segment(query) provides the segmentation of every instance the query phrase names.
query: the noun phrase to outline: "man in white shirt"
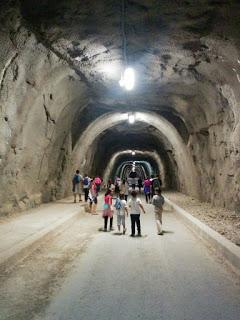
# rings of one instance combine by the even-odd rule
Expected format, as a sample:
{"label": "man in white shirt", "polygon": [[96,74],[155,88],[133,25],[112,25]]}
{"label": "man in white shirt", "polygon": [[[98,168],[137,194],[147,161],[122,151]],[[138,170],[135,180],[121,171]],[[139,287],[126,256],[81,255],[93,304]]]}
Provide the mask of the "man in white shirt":
{"label": "man in white shirt", "polygon": [[129,204],[130,209],[131,225],[131,229],[132,231],[131,236],[134,237],[135,235],[135,224],[137,225],[138,235],[139,236],[141,237],[141,233],[140,214],[142,210],[144,214],[146,213],[144,208],[139,198],[137,198],[137,193],[134,189],[131,193],[132,198],[130,200],[128,206]]}

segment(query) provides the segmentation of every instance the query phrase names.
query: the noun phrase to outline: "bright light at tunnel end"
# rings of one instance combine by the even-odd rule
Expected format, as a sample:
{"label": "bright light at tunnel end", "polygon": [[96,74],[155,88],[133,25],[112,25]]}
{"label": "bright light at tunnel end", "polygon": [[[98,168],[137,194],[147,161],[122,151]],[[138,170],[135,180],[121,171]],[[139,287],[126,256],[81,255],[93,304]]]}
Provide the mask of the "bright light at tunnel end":
{"label": "bright light at tunnel end", "polygon": [[121,78],[119,82],[119,85],[129,91],[133,89],[135,84],[135,73],[133,68],[129,67],[127,68],[126,68],[124,72],[121,76]]}

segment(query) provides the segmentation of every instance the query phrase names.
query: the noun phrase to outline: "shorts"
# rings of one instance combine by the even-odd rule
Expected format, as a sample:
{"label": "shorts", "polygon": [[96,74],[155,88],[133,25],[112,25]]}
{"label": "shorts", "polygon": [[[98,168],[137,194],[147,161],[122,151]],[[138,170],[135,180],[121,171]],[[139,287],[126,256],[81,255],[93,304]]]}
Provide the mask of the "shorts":
{"label": "shorts", "polygon": [[125,215],[117,215],[117,225],[120,226],[121,224],[125,226]]}
{"label": "shorts", "polygon": [[74,186],[73,192],[77,194],[81,194],[81,187],[80,183],[76,184]]}

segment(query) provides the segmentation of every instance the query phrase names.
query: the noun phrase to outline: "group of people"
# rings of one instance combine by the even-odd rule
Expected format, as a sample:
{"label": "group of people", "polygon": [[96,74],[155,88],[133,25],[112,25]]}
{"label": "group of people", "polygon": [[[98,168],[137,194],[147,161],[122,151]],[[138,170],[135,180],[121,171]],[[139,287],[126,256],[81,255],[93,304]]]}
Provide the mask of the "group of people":
{"label": "group of people", "polygon": [[[138,195],[136,190],[131,190],[131,199],[127,202],[123,193],[120,193],[116,200],[114,205],[116,213],[117,219],[117,225],[119,233],[122,225],[124,235],[126,232],[126,218],[130,213],[131,225],[131,236],[134,238],[136,226],[137,228],[137,236],[141,237],[141,227],[140,216],[141,212],[146,213],[145,209]],[[104,219],[104,231],[107,231],[108,223],[109,219],[109,231],[113,230],[113,217],[114,213],[113,204],[113,191],[109,188],[105,194],[104,200],[103,213],[102,215]],[[162,224],[162,215],[164,200],[164,198],[161,194],[161,189],[156,189],[155,194],[152,199],[152,203],[154,207],[155,218],[157,229],[158,235],[163,235]]]}
{"label": "group of people", "polygon": [[147,177],[144,181],[140,178],[134,178],[136,179],[131,178],[122,180],[118,177],[116,177],[114,183],[110,178],[109,182],[108,180],[107,189],[111,190],[117,197],[120,193],[124,194],[124,197],[126,201],[127,201],[129,193],[133,190],[137,190],[137,188],[140,195],[142,191],[142,188],[145,195],[146,203],[151,203],[151,201],[155,193],[156,188],[157,189],[161,189],[162,185],[162,181],[160,175],[156,175],[154,178],[153,174],[151,177]]}
{"label": "group of people", "polygon": [[84,199],[86,203],[89,201],[90,208],[90,212],[94,214],[96,214],[96,210],[98,201],[98,195],[101,189],[102,179],[98,176],[91,178],[86,174],[83,177],[80,173],[77,169],[72,180],[72,189],[74,197],[74,201],[76,204],[77,200],[77,195],[80,203],[82,200],[82,194],[84,194]]}
{"label": "group of people", "polygon": [[[116,177],[114,183],[110,179],[105,187],[107,188],[104,198],[103,215],[104,221],[104,231],[107,231],[108,223],[109,220],[109,231],[113,230],[113,223],[114,207],[117,218],[117,226],[120,233],[121,227],[122,226],[124,235],[126,232],[126,219],[130,214],[131,224],[131,236],[134,237],[136,226],[137,228],[137,236],[141,236],[141,229],[140,216],[141,212],[146,213],[145,209],[140,199],[136,190],[136,181],[121,180],[119,177]],[[77,201],[77,196],[80,203],[82,200],[82,194],[84,194],[84,199],[86,203],[89,202],[90,213],[96,214],[96,210],[98,201],[98,196],[103,182],[99,175],[91,179],[86,173],[83,177],[77,169],[72,180],[74,200],[75,204]],[[151,178],[147,177],[143,182],[139,177],[137,183],[139,194],[141,194],[142,187],[143,189],[147,203],[152,203],[154,207],[156,225],[158,234],[163,235],[162,226],[162,215],[164,200],[163,196],[161,194],[161,190],[162,182],[160,176],[151,176]],[[114,195],[116,199],[113,207],[113,199]],[[132,195],[128,201],[129,194]]]}

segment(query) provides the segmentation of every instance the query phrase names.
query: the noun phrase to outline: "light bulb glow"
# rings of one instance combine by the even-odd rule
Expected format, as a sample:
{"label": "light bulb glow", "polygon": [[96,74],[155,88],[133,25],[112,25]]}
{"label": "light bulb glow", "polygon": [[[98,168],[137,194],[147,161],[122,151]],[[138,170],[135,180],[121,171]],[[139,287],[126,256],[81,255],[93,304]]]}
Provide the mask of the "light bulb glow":
{"label": "light bulb glow", "polygon": [[128,116],[128,120],[130,124],[134,124],[135,122],[135,115],[133,114],[129,114]]}
{"label": "light bulb glow", "polygon": [[129,68],[126,68],[123,74],[122,76],[121,74],[121,80],[120,78],[119,84],[121,87],[125,87],[125,89],[129,91],[133,89],[135,84],[135,73],[133,68],[127,67]]}
{"label": "light bulb glow", "polygon": [[135,151],[132,151],[132,155],[135,155],[136,154]]}

